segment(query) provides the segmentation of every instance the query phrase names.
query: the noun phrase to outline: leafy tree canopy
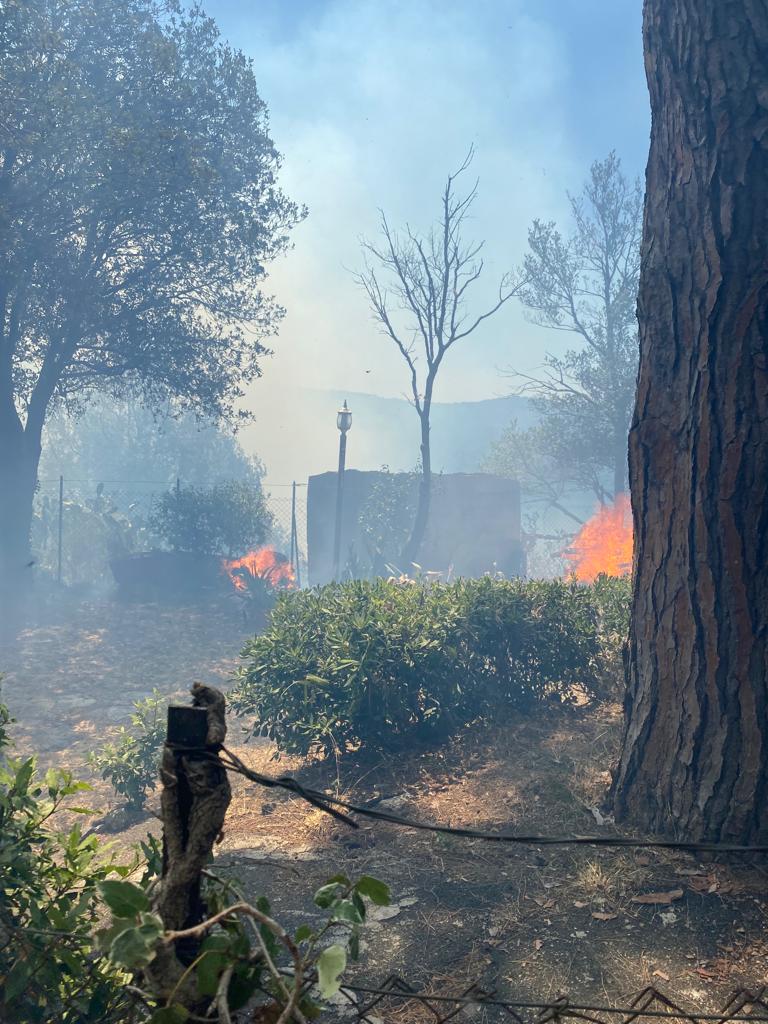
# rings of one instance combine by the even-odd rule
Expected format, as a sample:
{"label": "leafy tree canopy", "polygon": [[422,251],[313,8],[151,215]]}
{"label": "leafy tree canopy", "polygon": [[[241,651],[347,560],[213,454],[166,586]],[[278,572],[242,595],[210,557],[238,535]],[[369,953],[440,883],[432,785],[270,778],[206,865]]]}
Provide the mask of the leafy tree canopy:
{"label": "leafy tree canopy", "polygon": [[118,483],[120,489],[134,496],[173,485],[178,477],[185,484],[210,485],[237,479],[257,486],[264,473],[264,467],[258,459],[246,453],[232,431],[207,421],[200,422],[191,414],[158,416],[132,400],[114,402],[105,398],[96,398],[80,417],[72,417],[63,408],[51,416],[46,426],[40,466],[40,479],[54,481],[63,473],[68,493],[74,483],[85,485],[78,488],[90,494],[98,482]]}
{"label": "leafy tree canopy", "polygon": [[118,392],[128,385],[152,405],[173,397],[179,404],[215,418],[234,414],[244,383],[259,374],[258,360],[283,311],[260,290],[265,263],[286,249],[288,230],[304,213],[285,197],[275,182],[280,160],[268,133],[267,115],[249,60],[220,40],[216,24],[197,7],[185,13],[177,3],[142,0],[10,0],[0,23],[0,427],[10,422],[10,401],[27,431],[39,431],[52,401],[84,401],[97,389]]}
{"label": "leafy tree canopy", "polygon": [[613,153],[592,165],[588,180],[579,196],[569,196],[573,230],[566,236],[554,222],[534,221],[529,231],[528,248],[521,273],[525,282],[519,296],[532,322],[550,330],[571,333],[579,344],[560,355],[546,353],[540,372],[529,375],[514,373],[520,392],[530,395],[540,422],[525,431],[513,424],[492,453],[486,465],[494,471],[518,477],[529,495],[574,517],[572,495],[588,492],[604,503],[627,488],[627,436],[634,397],[638,355],[636,308],[643,195],[639,183],[627,180],[617,156]]}

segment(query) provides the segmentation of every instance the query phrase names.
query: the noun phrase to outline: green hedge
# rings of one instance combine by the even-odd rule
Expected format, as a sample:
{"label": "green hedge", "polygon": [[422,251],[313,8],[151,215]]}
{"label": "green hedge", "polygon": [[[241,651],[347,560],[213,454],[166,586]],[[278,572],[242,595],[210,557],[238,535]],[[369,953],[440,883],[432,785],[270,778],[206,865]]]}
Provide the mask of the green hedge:
{"label": "green hedge", "polygon": [[569,581],[520,581],[486,578],[449,584],[407,584],[384,581],[356,581],[280,596],[268,630],[245,645],[237,687],[229,694],[230,706],[240,715],[254,716],[253,733],[269,735],[282,751],[329,754],[364,746],[392,750],[416,737],[441,736],[475,719],[494,720],[510,710],[530,708],[542,700],[572,701],[580,694],[591,698],[604,692],[605,666],[621,638],[603,629],[609,619],[611,630],[620,617],[615,608],[628,600],[627,581],[588,587]]}

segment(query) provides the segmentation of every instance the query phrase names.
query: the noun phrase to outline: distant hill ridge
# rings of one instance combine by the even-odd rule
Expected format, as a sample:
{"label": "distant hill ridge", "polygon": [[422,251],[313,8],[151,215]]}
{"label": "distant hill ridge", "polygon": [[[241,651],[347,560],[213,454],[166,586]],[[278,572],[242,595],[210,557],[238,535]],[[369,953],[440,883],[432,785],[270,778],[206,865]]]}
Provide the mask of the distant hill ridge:
{"label": "distant hill ridge", "polygon": [[[354,392],[302,389],[303,413],[312,413],[313,422],[328,419],[329,413],[346,400],[354,416],[348,444],[348,464],[355,468],[373,470],[387,464],[392,471],[406,471],[414,468],[419,457],[419,424],[416,412],[405,398],[394,398]],[[531,425],[536,417],[529,400],[517,395],[469,402],[433,403],[431,420],[433,468],[435,472],[476,472],[493,445],[514,419],[522,426]]]}

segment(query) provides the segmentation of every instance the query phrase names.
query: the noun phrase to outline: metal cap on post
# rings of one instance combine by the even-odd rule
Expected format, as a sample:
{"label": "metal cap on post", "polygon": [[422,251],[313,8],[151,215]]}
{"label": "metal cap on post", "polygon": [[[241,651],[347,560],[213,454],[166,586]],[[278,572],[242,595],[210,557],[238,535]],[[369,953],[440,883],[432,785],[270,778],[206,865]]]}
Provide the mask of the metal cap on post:
{"label": "metal cap on post", "polygon": [[167,742],[172,747],[182,747],[192,749],[205,748],[207,739],[208,721],[206,708],[184,705],[169,705],[167,712]]}

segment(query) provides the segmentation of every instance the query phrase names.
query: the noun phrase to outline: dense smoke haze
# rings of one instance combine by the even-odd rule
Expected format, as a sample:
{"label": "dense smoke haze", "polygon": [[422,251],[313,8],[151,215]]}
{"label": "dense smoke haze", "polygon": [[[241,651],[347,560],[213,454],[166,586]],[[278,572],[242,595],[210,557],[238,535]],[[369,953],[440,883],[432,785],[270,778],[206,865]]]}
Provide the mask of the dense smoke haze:
{"label": "dense smoke haze", "polygon": [[653,1021],[768,1021],[766,884],[768,753],[768,0],[0,0],[0,1021],[10,1024],[411,1024]]}
{"label": "dense smoke haze", "polygon": [[[630,178],[642,172],[650,120],[642,66],[639,5],[628,0],[522,0],[466,4],[353,2],[349,0],[258,4],[258,12],[235,0],[214,0],[207,6],[225,34],[253,58],[258,84],[269,105],[272,130],[285,159],[281,178],[288,193],[309,207],[309,218],[294,231],[294,249],[270,268],[270,286],[287,311],[272,358],[264,361],[264,377],[250,388],[247,404],[257,419],[245,436],[266,464],[268,477],[277,480],[284,455],[306,472],[334,462],[334,397],[349,391],[398,398],[408,389],[397,354],[379,334],[352,274],[361,266],[360,237],[375,235],[379,207],[395,222],[425,231],[438,213],[439,192],[446,174],[461,162],[470,142],[477,150],[471,173],[479,178],[479,193],[467,234],[485,242],[486,276],[478,285],[478,304],[492,294],[497,276],[520,262],[532,218],[568,223],[567,191],[577,192],[593,159],[615,148]],[[508,366],[529,372],[541,364],[545,352],[571,343],[528,324],[519,303],[511,302],[464,348],[458,346],[442,372],[436,400],[443,402],[477,401],[507,394],[511,385],[499,372]],[[329,390],[327,445],[318,434],[317,402],[305,403],[300,388]],[[280,436],[287,428],[292,439],[303,438],[304,462],[282,445]],[[351,442],[353,464],[374,469],[388,458],[362,461]],[[285,406],[291,406],[292,425],[285,427]],[[416,457],[410,454],[399,468],[410,468]]]}

